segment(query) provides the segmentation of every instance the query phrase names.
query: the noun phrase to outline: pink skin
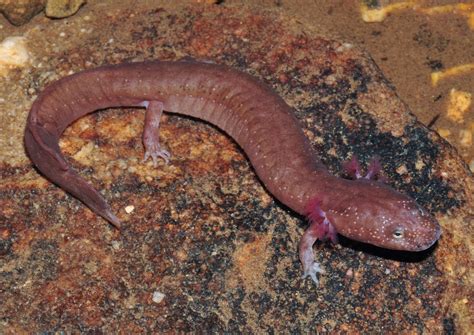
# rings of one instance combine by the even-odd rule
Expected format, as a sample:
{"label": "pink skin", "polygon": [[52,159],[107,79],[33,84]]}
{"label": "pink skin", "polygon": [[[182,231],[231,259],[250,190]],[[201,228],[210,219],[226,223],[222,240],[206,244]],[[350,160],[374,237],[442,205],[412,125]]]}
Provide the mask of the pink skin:
{"label": "pink skin", "polygon": [[[318,197],[308,203],[307,214],[310,224],[300,240],[299,247],[299,255],[304,271],[302,278],[310,277],[318,285],[317,273],[325,273],[319,263],[315,261],[313,250],[314,243],[319,239],[323,241],[329,240],[333,243],[338,243],[337,231],[334,225],[332,224],[325,211],[321,209],[322,201]],[[158,101],[143,101],[140,105],[146,108],[145,125],[143,133],[143,141],[145,149],[144,161],[151,157],[156,168],[158,158],[162,158],[168,165],[170,154],[165,150],[161,149],[159,142],[159,124],[161,116],[163,112],[163,104]],[[368,180],[377,178],[381,170],[381,166],[378,159],[372,159],[367,169],[367,173],[363,175],[357,158],[353,156],[350,162],[346,166],[346,171],[358,179],[364,179]]]}
{"label": "pink skin", "polygon": [[161,148],[159,141],[159,129],[160,121],[163,111],[163,103],[158,101],[142,101],[139,105],[146,108],[145,121],[145,125],[142,138],[145,150],[144,158],[143,161],[145,162],[148,158],[152,159],[154,167],[158,167],[158,158],[162,158],[167,165],[169,162],[170,156],[169,152]]}
{"label": "pink skin", "polygon": [[302,238],[299,245],[299,255],[304,271],[303,278],[309,277],[318,285],[317,273],[324,273],[319,263],[315,262],[312,246],[319,239],[323,241],[329,239],[332,243],[337,243],[337,232],[352,239],[394,250],[422,251],[433,245],[440,235],[441,231],[434,218],[427,213],[410,198],[395,191],[381,182],[371,180],[379,177],[381,166],[377,159],[373,159],[369,165],[365,177],[362,173],[359,162],[354,156],[345,166],[347,173],[353,175],[357,180],[347,186],[347,192],[340,195],[339,204],[332,201],[326,201],[324,196],[317,197],[310,201],[307,208],[307,216],[309,225]]}
{"label": "pink skin", "polygon": [[159,125],[163,110],[198,118],[215,125],[234,139],[245,152],[259,178],[270,193],[295,212],[309,216],[310,224],[300,243],[299,251],[305,274],[317,282],[317,273],[322,271],[319,264],[315,262],[312,247],[317,239],[337,241],[337,234],[359,241],[390,249],[412,251],[428,249],[440,236],[440,228],[436,220],[418,205],[416,201],[373,179],[379,179],[380,164],[375,160],[364,177],[356,159],[348,164],[348,171],[358,179],[348,180],[332,176],[314,152],[290,106],[270,88],[251,76],[226,66],[192,61],[168,62],[153,61],[105,66],[80,72],[64,78],[46,87],[33,104],[25,128],[25,147],[32,161],[45,177],[81,201],[120,230],[121,224],[102,195],[70,166],[61,154],[58,142],[62,133],[72,122],[96,110],[121,106],[146,108],[143,142],[145,149],[144,161],[151,159],[155,167],[161,157],[167,164],[171,155],[159,144]]}

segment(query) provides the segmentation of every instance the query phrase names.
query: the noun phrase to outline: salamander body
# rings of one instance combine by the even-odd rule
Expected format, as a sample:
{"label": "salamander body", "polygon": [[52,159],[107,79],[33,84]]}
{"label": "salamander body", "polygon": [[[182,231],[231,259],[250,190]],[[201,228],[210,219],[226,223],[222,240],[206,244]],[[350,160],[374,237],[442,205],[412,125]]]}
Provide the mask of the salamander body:
{"label": "salamander body", "polygon": [[47,178],[80,200],[92,210],[120,229],[121,224],[100,193],[74,171],[65,160],[59,149],[58,141],[65,128],[80,117],[99,109],[124,106],[146,108],[143,142],[145,147],[145,159],[152,158],[155,164],[160,157],[168,162],[170,154],[160,146],[158,139],[159,121],[163,110],[195,117],[212,123],[232,137],[245,151],[257,174],[269,192],[294,211],[309,217],[311,223],[300,241],[299,250],[305,274],[317,282],[316,273],[322,271],[314,260],[312,246],[318,238],[336,240],[336,233],[360,241],[391,249],[413,251],[425,250],[435,243],[440,235],[440,227],[436,220],[413,200],[382,183],[368,178],[353,180],[342,179],[331,175],[312,149],[290,107],[271,89],[251,76],[226,66],[190,61],[166,62],[155,61],[99,67],[66,77],[48,86],[39,96],[31,108],[25,131],[25,146],[32,161]]}

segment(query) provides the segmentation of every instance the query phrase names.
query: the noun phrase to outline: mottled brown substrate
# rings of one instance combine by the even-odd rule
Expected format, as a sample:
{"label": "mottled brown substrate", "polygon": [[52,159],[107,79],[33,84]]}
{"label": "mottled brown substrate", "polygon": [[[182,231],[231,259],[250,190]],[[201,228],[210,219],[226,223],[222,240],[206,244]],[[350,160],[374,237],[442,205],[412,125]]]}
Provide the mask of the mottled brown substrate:
{"label": "mottled brown substrate", "polygon": [[[451,333],[469,323],[471,261],[469,254],[472,232],[472,178],[451,147],[416,122],[366,55],[351,49],[335,56],[340,43],[292,29],[289,21],[274,14],[221,7],[191,7],[172,9],[114,7],[97,7],[95,11],[82,11],[66,23],[59,21],[44,23],[41,32],[30,27],[30,48],[43,67],[24,71],[18,84],[33,98],[46,84],[71,72],[103,64],[155,58],[172,60],[188,55],[224,63],[253,74],[274,87],[297,111],[308,137],[332,172],[339,174],[343,162],[356,153],[364,164],[374,155],[379,155],[390,184],[418,199],[438,217],[445,230],[435,250],[419,254],[403,254],[386,251],[344,240],[340,246],[316,245],[317,257],[326,271],[318,288],[310,280],[300,281],[301,269],[297,255],[297,244],[306,222],[268,196],[240,150],[228,137],[209,125],[173,115],[163,125],[162,140],[173,156],[171,164],[154,169],[150,163],[141,164],[143,152],[140,140],[143,110],[108,110],[82,118],[66,131],[61,146],[72,164],[103,193],[127,226],[121,235],[77,201],[40,177],[24,157],[3,163],[1,170],[0,279],[0,333],[72,331],[113,333],[164,332],[203,330],[219,332],[360,332],[364,333],[401,332]],[[71,37],[53,47],[45,38],[60,31]],[[26,118],[28,103],[17,118]]]}

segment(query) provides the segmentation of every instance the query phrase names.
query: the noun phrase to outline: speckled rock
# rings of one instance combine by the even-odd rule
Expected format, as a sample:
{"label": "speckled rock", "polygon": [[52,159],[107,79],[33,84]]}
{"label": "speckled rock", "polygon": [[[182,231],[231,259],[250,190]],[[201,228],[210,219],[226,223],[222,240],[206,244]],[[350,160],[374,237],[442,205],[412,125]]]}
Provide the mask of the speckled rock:
{"label": "speckled rock", "polygon": [[[224,333],[464,333],[472,320],[472,241],[466,237],[473,236],[473,177],[454,149],[433,132],[419,124],[367,54],[347,44],[334,41],[277,13],[218,6],[167,6],[165,2],[137,2],[133,9],[127,2],[110,7],[98,6],[82,17],[74,15],[68,22],[49,20],[41,28],[25,31],[35,62],[34,67],[10,73],[7,85],[0,86],[6,112],[0,124],[0,299],[0,333],[153,333],[176,332]],[[436,247],[423,253],[410,254],[387,251],[345,240],[338,246],[317,243],[316,256],[326,270],[319,287],[302,279],[296,247],[306,225],[305,220],[278,203],[262,187],[245,157],[232,140],[213,127],[193,119],[171,115],[162,124],[161,141],[173,155],[170,164],[157,167],[140,162],[143,154],[140,136],[143,123],[143,109],[111,109],[86,116],[67,129],[60,146],[75,168],[102,191],[126,227],[120,234],[76,200],[38,175],[24,154],[21,141],[27,112],[37,94],[49,83],[65,75],[103,64],[150,59],[174,60],[185,56],[208,59],[229,65],[252,74],[273,87],[295,110],[311,143],[334,174],[340,174],[342,163],[354,153],[365,163],[378,154],[390,185],[415,197],[437,217],[443,227],[443,237]]]}
{"label": "speckled rock", "polygon": [[46,0],[0,0],[0,12],[13,24],[18,26],[23,24],[29,21],[30,19],[43,10]]}
{"label": "speckled rock", "polygon": [[54,18],[62,18],[70,16],[74,14],[78,11],[81,6],[87,2],[86,0],[48,0],[46,6],[45,10],[46,16]]}

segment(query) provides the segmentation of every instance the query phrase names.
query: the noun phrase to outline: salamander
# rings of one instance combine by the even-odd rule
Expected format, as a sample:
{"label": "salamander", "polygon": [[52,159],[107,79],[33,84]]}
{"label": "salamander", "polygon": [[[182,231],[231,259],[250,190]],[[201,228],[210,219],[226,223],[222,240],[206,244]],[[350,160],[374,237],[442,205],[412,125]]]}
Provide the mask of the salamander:
{"label": "salamander", "polygon": [[414,200],[372,177],[377,173],[372,168],[364,177],[357,166],[352,165],[358,178],[354,180],[344,179],[330,174],[309,143],[291,107],[269,87],[252,76],[227,66],[195,61],[150,61],[104,66],[70,75],[55,82],[45,88],[32,105],[27,121],[24,140],[27,153],[34,164],[45,177],[81,201],[93,211],[119,229],[123,228],[119,219],[112,211],[103,196],[79,175],[67,162],[61,153],[58,142],[62,133],[72,122],[89,113],[111,107],[145,107],[145,124],[142,138],[145,150],[145,160],[152,159],[155,166],[160,158],[168,162],[170,158],[169,152],[162,148],[158,139],[160,116],[165,111],[191,116],[212,123],[233,138],[245,152],[260,180],[271,194],[290,209],[309,218],[309,226],[299,242],[299,256],[303,266],[304,277],[309,276],[317,283],[317,274],[323,271],[314,258],[313,245],[317,239],[337,241],[337,235],[389,249],[418,252],[430,248],[440,237],[441,229],[437,220]]}

